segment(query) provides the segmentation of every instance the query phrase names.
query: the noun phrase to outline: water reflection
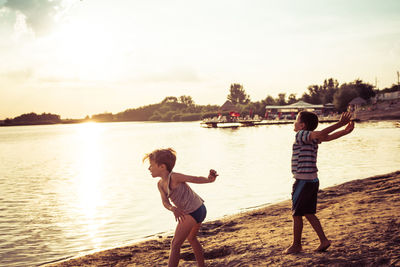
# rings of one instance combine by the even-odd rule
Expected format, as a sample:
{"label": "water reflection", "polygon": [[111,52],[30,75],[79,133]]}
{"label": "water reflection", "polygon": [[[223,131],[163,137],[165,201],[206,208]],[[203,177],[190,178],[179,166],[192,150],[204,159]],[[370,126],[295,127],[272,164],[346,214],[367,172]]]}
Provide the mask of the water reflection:
{"label": "water reflection", "polygon": [[103,189],[105,188],[104,181],[104,174],[103,167],[105,163],[103,160],[103,156],[106,152],[102,143],[102,135],[105,129],[103,124],[95,123],[85,123],[78,126],[76,132],[76,172],[76,176],[72,177],[76,196],[76,202],[74,206],[74,211],[81,220],[81,223],[86,234],[92,245],[96,249],[101,247],[103,241],[99,232],[105,222],[102,218],[101,207],[106,205],[105,193]]}

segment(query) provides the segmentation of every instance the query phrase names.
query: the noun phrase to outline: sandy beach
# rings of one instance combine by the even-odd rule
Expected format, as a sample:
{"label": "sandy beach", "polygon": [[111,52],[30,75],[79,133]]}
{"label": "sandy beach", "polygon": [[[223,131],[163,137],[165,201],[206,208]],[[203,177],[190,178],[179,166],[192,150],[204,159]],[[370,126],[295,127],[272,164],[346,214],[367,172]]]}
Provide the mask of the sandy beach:
{"label": "sandy beach", "polygon": [[[400,171],[392,173],[349,182],[320,190],[317,214],[332,245],[326,252],[313,252],[319,245],[318,239],[308,222],[304,222],[303,239],[303,250],[300,254],[288,255],[284,253],[285,249],[290,246],[292,239],[292,233],[291,204],[289,200],[232,216],[215,221],[205,223],[200,231],[199,238],[204,247],[207,266],[400,266]],[[48,266],[166,266],[169,252],[169,246],[172,236],[160,236],[150,240],[124,247],[99,252]],[[197,266],[189,244],[185,243],[181,251],[181,257],[180,266]]]}

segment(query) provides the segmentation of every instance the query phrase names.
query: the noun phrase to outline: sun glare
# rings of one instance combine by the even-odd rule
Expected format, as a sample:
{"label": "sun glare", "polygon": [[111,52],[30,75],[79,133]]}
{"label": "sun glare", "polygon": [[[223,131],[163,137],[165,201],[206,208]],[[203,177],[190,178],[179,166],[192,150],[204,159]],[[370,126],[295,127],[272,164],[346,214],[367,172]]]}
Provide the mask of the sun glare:
{"label": "sun glare", "polygon": [[103,31],[101,26],[97,25],[90,25],[76,21],[61,25],[57,32],[53,36],[54,40],[57,44],[56,58],[60,68],[63,72],[58,74],[65,76],[70,76],[72,73],[76,79],[77,78],[84,80],[107,80],[110,76],[110,66],[112,63],[116,49],[114,41]]}
{"label": "sun glare", "polygon": [[100,206],[104,206],[106,202],[103,195],[103,184],[104,180],[102,166],[103,166],[102,157],[103,152],[101,148],[101,135],[104,129],[100,124],[94,123],[79,124],[77,130],[77,140],[80,152],[77,161],[78,170],[75,178],[77,201],[77,211],[84,219],[83,223],[86,229],[86,233],[91,239],[93,244],[97,246],[101,244],[101,240],[97,236],[99,229],[105,222],[99,217],[98,211]]}

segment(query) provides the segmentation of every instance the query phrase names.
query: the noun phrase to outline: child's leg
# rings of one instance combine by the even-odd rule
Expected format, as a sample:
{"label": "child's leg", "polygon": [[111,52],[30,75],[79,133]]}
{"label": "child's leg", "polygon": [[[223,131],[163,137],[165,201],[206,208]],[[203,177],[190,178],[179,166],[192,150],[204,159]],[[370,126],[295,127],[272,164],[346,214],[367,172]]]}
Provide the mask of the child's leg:
{"label": "child's leg", "polygon": [[301,251],[302,249],[301,240],[303,225],[303,221],[302,216],[293,216],[293,242],[292,246],[287,249],[286,252],[286,253],[290,254],[291,253],[297,253]]}
{"label": "child's leg", "polygon": [[192,229],[187,239],[192,247],[195,255],[198,266],[202,267],[205,266],[204,259],[204,254],[203,249],[200,243],[197,238],[198,231],[201,225],[201,223],[197,223]]}
{"label": "child's leg", "polygon": [[176,228],[174,236],[171,243],[171,248],[168,266],[173,267],[178,266],[178,265],[180,258],[180,249],[183,243],[190,233],[193,228],[197,223],[193,217],[189,215],[186,215],[183,221],[179,222]]}
{"label": "child's leg", "polygon": [[331,244],[331,242],[326,237],[322,227],[319,220],[316,216],[315,214],[306,214],[305,216],[310,223],[313,228],[317,234],[320,240],[320,246],[315,250],[318,251],[325,251]]}

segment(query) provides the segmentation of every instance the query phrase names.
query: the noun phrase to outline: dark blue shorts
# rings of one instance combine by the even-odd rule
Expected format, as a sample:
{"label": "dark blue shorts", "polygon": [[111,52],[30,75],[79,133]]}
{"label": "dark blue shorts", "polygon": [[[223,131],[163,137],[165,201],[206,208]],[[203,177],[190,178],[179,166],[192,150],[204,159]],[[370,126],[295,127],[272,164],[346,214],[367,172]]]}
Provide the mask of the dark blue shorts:
{"label": "dark blue shorts", "polygon": [[293,185],[292,198],[292,212],[293,216],[303,216],[306,214],[316,214],[317,198],[319,187],[319,181],[317,177],[316,179],[312,180],[301,180],[297,179]]}
{"label": "dark blue shorts", "polygon": [[207,212],[206,208],[204,204],[202,204],[199,208],[191,213],[189,214],[197,221],[195,222],[199,223],[203,222],[206,216]]}

